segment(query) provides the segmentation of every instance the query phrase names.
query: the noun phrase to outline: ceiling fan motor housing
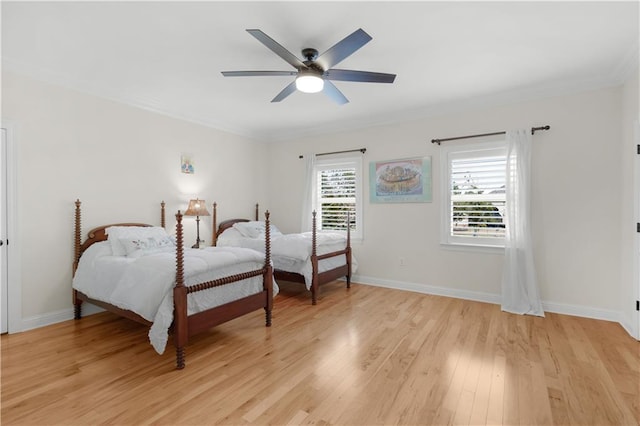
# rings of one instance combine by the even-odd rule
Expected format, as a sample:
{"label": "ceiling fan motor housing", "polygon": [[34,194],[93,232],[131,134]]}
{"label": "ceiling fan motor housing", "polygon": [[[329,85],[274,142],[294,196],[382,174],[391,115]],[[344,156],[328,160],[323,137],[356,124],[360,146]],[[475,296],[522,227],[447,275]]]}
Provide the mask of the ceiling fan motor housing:
{"label": "ceiling fan motor housing", "polygon": [[306,48],[302,50],[302,54],[304,58],[305,57],[307,61],[311,62],[315,61],[318,57],[319,51],[313,48]]}

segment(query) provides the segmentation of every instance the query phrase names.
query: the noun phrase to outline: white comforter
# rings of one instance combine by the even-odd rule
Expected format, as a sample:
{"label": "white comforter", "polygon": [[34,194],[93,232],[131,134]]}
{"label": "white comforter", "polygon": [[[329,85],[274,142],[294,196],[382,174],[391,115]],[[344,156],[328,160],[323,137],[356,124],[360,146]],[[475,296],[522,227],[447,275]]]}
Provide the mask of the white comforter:
{"label": "white comforter", "polygon": [[[169,252],[153,254],[134,259],[120,256],[113,256],[108,244],[103,242],[92,245],[81,257],[73,282],[73,287],[94,299],[104,301],[126,310],[133,311],[153,324],[149,332],[150,342],[158,353],[163,354],[168,338],[168,329],[173,320],[173,288],[175,284],[175,252]],[[209,247],[205,249],[185,249],[184,263],[185,269],[185,285],[191,285],[212,280],[234,274],[260,269],[264,264],[264,255],[258,251],[227,247]],[[262,275],[243,281],[189,294],[188,299],[188,315],[254,294],[262,291]],[[274,297],[279,290],[274,281]]]}
{"label": "white comforter", "polygon": [[[310,258],[312,250],[312,232],[271,235],[271,247],[272,261],[275,269],[296,273],[304,276],[307,289],[310,289],[313,273]],[[228,229],[218,236],[217,247],[245,247],[264,252],[265,248],[265,238],[250,238],[241,235],[233,229]],[[324,232],[317,234],[317,254],[320,255],[342,250],[346,247],[346,238],[343,234]],[[343,255],[320,260],[318,267],[320,272],[336,268],[347,263]],[[358,264],[352,254],[352,272],[356,272]]]}

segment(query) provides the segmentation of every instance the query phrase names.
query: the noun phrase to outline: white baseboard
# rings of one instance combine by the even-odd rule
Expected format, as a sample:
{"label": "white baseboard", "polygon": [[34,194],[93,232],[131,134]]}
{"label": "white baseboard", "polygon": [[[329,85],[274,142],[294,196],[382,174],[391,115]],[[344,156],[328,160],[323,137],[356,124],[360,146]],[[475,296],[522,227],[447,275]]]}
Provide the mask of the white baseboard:
{"label": "white baseboard", "polygon": [[[50,313],[26,318],[23,317],[21,331],[26,331],[50,325],[69,320],[74,319],[74,308],[66,309]],[[104,311],[104,309],[85,302],[82,305],[82,317]]]}
{"label": "white baseboard", "polygon": [[[495,304],[501,304],[501,296],[497,294],[441,287],[416,283],[398,281],[381,279],[366,276],[354,275],[351,281],[361,284],[415,292],[424,294],[428,294],[462,299]],[[546,301],[542,301],[543,309],[548,312],[576,316],[601,320],[611,321],[620,323],[627,332],[634,337],[630,327],[623,325],[621,312],[619,312],[590,307],[565,304]]]}
{"label": "white baseboard", "polygon": [[462,299],[489,303],[496,304],[500,304],[500,296],[496,294],[487,293],[433,286],[423,284],[382,279],[367,276],[353,275],[352,282],[356,282],[362,284],[388,288],[415,292],[419,293],[450,297]]}
{"label": "white baseboard", "polygon": [[640,341],[640,330],[636,327],[635,327],[630,323],[628,318],[624,317],[621,321],[619,321],[620,325],[625,329],[625,331],[635,338],[635,339]]}
{"label": "white baseboard", "polygon": [[543,301],[543,309],[547,312],[576,316],[594,319],[617,322],[621,324],[621,314],[620,312],[591,307],[565,304]]}
{"label": "white baseboard", "polygon": [[[352,282],[361,284],[426,294],[442,296],[494,304],[501,304],[501,298],[499,294],[489,293],[435,286],[417,283],[390,280],[358,275],[352,275]],[[598,308],[543,301],[543,309],[548,312],[582,317],[617,322],[633,337],[637,339],[634,333],[634,328],[627,324],[621,312],[606,310]],[[73,319],[73,308],[42,315],[24,318],[19,331],[25,331]],[[85,316],[105,311],[104,309],[88,303],[82,303],[82,315]]]}

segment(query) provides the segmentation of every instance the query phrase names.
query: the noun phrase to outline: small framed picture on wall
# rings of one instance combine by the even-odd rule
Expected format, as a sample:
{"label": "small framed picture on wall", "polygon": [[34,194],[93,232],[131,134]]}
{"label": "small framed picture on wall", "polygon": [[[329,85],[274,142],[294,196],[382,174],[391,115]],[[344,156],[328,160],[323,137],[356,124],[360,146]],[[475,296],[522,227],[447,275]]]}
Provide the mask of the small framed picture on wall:
{"label": "small framed picture on wall", "polygon": [[181,156],[181,172],[184,173],[188,174],[192,174],[195,172],[193,159],[193,155],[188,153],[182,153]]}

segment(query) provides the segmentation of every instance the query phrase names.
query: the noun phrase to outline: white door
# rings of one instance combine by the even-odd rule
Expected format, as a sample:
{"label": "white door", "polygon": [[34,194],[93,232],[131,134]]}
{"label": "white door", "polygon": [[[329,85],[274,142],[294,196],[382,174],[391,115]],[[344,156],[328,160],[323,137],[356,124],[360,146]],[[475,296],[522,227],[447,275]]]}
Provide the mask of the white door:
{"label": "white door", "polygon": [[2,128],[0,152],[0,273],[1,289],[0,310],[1,328],[0,332],[5,334],[8,330],[8,265],[7,228],[7,158],[7,136],[6,129]]}
{"label": "white door", "polygon": [[636,316],[637,322],[636,339],[640,341],[640,310],[639,312],[640,304],[640,118],[635,123],[634,135],[637,146],[637,154],[635,157],[635,171],[634,169],[635,180],[634,193],[636,206],[635,207],[635,212],[638,229],[636,235],[636,252],[635,269],[637,274],[636,279]]}

